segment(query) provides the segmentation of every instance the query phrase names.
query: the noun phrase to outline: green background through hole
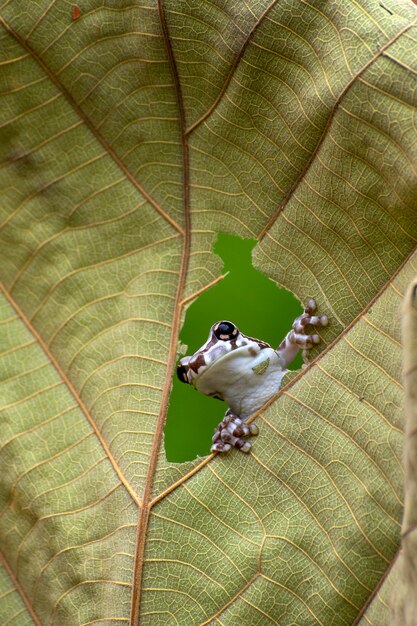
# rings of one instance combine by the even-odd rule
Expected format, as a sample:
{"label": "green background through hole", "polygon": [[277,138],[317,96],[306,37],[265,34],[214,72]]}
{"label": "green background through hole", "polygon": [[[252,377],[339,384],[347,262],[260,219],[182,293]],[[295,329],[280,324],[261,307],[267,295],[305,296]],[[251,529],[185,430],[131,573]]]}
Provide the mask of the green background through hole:
{"label": "green background through hole", "polygon": [[[185,322],[180,334],[180,342],[188,346],[186,354],[191,355],[206,341],[211,325],[217,321],[224,319],[233,321],[243,333],[266,341],[275,348],[290,329],[293,321],[301,312],[300,303],[290,291],[282,288],[252,266],[251,253],[257,242],[253,239],[244,239],[220,232],[213,250],[224,262],[223,272],[228,274],[225,278],[210,289],[200,295],[187,309]],[[179,381],[175,372],[165,431],[165,448],[168,461],[179,462],[193,459],[198,455],[206,455],[209,450],[214,429],[221,420],[227,407],[226,403],[207,397]],[[291,364],[290,369],[300,369],[302,362],[300,354]]]}

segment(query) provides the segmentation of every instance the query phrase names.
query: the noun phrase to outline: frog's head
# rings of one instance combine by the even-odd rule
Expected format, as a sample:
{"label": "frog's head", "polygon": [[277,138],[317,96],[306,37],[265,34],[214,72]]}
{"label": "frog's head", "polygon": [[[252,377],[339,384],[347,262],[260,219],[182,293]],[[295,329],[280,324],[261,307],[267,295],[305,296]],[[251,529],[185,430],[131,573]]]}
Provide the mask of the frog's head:
{"label": "frog's head", "polygon": [[194,385],[195,381],[207,368],[234,349],[240,334],[238,328],[231,322],[226,320],[217,322],[211,327],[207,341],[191,356],[183,357],[179,362],[177,368],[177,375],[181,382]]}
{"label": "frog's head", "polygon": [[[265,347],[270,347],[266,343],[246,336],[241,333],[235,324],[227,320],[223,320],[216,323],[212,326],[206,343],[191,356],[186,356],[180,359],[177,368],[177,375],[180,381],[196,387],[197,380],[210,368],[213,372],[216,371],[219,381],[230,375],[230,369],[233,369],[233,363],[229,360],[239,356],[244,351],[249,357],[257,355]],[[216,378],[214,376],[212,392],[202,391],[208,395],[218,396]],[[238,359],[235,359],[236,365],[235,370],[238,366]],[[219,366],[222,361],[223,367]],[[228,371],[226,373],[226,362]]]}

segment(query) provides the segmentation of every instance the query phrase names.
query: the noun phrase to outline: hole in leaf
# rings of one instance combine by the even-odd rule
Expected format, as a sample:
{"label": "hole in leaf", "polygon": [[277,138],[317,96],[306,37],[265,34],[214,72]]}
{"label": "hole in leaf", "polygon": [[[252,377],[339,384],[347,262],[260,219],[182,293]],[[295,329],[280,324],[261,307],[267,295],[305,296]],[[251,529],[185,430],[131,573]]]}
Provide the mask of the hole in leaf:
{"label": "hole in leaf", "polygon": [[[244,334],[263,340],[276,348],[289,330],[295,318],[302,312],[300,304],[291,292],[279,287],[270,279],[252,266],[251,252],[258,241],[220,233],[214,246],[214,252],[220,256],[224,263],[223,273],[229,272],[225,278],[195,299],[187,309],[185,322],[180,334],[180,342],[188,346],[186,354],[190,356],[206,342],[211,325],[217,321],[224,319],[234,322]],[[227,406],[224,402],[205,396],[186,384],[181,383],[174,374],[173,384],[165,429],[165,445],[167,460],[173,462],[181,462],[194,459],[198,455],[204,456],[209,453],[213,433],[215,428],[222,419]],[[291,369],[300,369],[302,362],[300,355],[291,364]]]}

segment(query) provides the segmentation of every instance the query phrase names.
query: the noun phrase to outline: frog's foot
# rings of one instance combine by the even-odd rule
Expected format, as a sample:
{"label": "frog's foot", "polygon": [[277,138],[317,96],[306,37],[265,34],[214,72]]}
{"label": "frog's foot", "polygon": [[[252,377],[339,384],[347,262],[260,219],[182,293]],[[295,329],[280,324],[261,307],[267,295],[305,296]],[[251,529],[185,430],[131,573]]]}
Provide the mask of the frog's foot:
{"label": "frog's foot", "polygon": [[277,351],[285,365],[291,362],[296,355],[300,347],[302,351],[303,362],[308,363],[307,356],[310,349],[316,344],[320,343],[320,338],[317,333],[307,334],[305,330],[306,326],[322,327],[328,325],[328,319],[326,315],[318,316],[313,314],[317,311],[317,305],[314,299],[310,299],[307,304],[303,313],[295,319],[292,329],[281,343]]}
{"label": "frog's foot", "polygon": [[307,325],[322,327],[328,325],[328,319],[326,315],[321,316],[313,315],[317,309],[317,305],[314,299],[310,299],[308,302],[302,315],[296,318],[293,324],[293,329],[289,334],[289,341],[295,344],[302,349],[302,356],[304,363],[308,362],[307,358],[308,352],[314,345],[319,343],[320,339],[319,335],[315,333],[311,334],[306,334],[305,329]]}
{"label": "frog's foot", "polygon": [[312,337],[315,335],[305,335],[304,329],[306,325],[319,326],[326,326],[328,322],[328,319],[326,315],[321,316],[313,315],[317,309],[317,305],[315,299],[310,299],[307,303],[304,312],[300,316],[296,318],[293,324],[293,328],[295,332],[300,334],[305,337]]}
{"label": "frog's foot", "polygon": [[247,424],[228,409],[223,420],[218,426],[212,439],[213,443],[211,447],[211,451],[222,452],[228,452],[232,446],[244,452],[248,452],[251,448],[251,443],[241,438],[253,435],[257,435],[259,431],[255,424]]}

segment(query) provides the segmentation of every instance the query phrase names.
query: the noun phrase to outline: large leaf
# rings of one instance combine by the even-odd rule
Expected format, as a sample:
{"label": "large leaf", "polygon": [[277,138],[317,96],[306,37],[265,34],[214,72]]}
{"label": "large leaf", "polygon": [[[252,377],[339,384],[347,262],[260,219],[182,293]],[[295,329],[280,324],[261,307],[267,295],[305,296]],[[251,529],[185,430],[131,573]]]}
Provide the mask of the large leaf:
{"label": "large leaf", "polygon": [[[75,6],[65,0],[37,0],[24,10],[22,2],[2,1],[0,85],[1,149],[1,378],[1,535],[2,557],[0,615],[4,624],[203,625],[350,624],[377,609],[379,625],[384,618],[383,582],[397,551],[401,519],[402,387],[400,380],[399,306],[406,286],[416,271],[417,214],[413,192],[416,159],[415,108],[416,8],[408,1],[338,0],[331,2],[292,0],[245,2],[211,0],[129,2],[93,0]],[[258,414],[260,433],[249,456],[238,453],[175,465],[166,461],[162,439],[179,331],[187,302],[218,278],[221,267],[211,248],[218,230],[260,239],[254,256],[257,266],[304,301],[313,295],[332,321],[323,336],[323,351]]]}

